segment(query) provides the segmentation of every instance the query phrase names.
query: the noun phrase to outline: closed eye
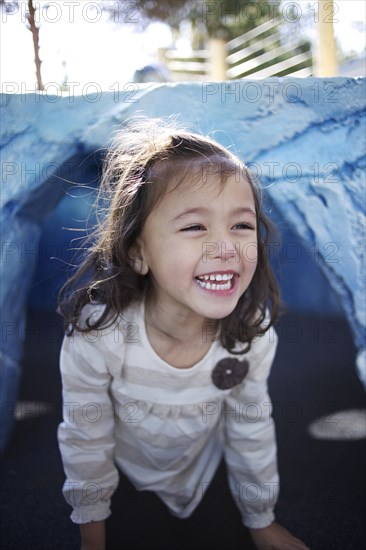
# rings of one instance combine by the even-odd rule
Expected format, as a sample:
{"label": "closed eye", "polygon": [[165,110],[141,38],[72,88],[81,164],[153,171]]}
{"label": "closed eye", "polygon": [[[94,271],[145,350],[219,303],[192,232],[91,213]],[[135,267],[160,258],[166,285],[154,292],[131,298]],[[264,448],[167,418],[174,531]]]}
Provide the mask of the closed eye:
{"label": "closed eye", "polygon": [[234,226],[233,229],[240,229],[255,230],[255,227],[249,224],[245,223],[239,223]]}
{"label": "closed eye", "polygon": [[181,229],[181,231],[196,231],[205,230],[205,228],[201,225],[195,224],[197,225],[192,225],[188,227]]}

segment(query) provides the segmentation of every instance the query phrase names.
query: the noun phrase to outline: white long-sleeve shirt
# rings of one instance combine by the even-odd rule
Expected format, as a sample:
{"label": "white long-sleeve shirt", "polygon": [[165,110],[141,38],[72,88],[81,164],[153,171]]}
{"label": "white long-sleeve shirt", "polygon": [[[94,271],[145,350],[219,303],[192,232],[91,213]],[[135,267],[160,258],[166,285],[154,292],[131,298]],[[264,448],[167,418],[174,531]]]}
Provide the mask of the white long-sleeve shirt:
{"label": "white long-sleeve shirt", "polygon": [[[216,339],[204,357],[190,369],[174,368],[159,357],[148,340],[144,319],[144,303],[127,309],[110,328],[86,333],[76,332],[63,340],[60,359],[63,387],[63,421],[58,428],[58,438],[66,476],[63,492],[66,499],[73,508],[71,518],[76,524],[106,519],[110,514],[110,499],[118,483],[118,469],[125,473],[138,490],[155,491],[175,516],[187,518],[198,505],[215,472],[223,454],[227,465],[230,490],[241,512],[244,525],[254,528],[267,527],[274,519],[273,510],[278,492],[277,453],[271,403],[267,390],[267,380],[277,345],[277,335],[272,328],[254,342],[249,353],[239,356],[229,354]],[[212,381],[211,374],[218,361],[228,357],[249,361],[249,371],[242,381],[231,389],[219,389]],[[101,305],[88,305],[83,308],[82,323],[91,314],[100,315],[105,307]]]}

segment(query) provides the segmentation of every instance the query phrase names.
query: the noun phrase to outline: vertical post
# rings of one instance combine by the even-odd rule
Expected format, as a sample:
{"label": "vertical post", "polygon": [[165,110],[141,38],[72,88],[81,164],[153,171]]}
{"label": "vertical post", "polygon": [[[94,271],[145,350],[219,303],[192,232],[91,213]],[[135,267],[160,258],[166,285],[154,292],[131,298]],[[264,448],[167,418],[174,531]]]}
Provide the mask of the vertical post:
{"label": "vertical post", "polygon": [[319,0],[318,6],[319,10],[318,17],[318,35],[316,56],[316,76],[324,77],[329,76],[336,76],[338,73],[338,66],[336,48],[333,25],[334,11],[334,5],[333,0]]}
{"label": "vertical post", "polygon": [[167,65],[167,58],[166,53],[168,49],[169,48],[163,48],[161,47],[157,49],[157,58],[160,64]]}
{"label": "vertical post", "polygon": [[29,24],[29,28],[32,34],[35,57],[36,72],[37,84],[38,90],[40,91],[44,90],[44,86],[42,81],[41,72],[41,61],[39,55],[39,29],[35,22],[35,15],[36,9],[33,4],[33,0],[28,0],[28,6],[29,12],[27,18]]}
{"label": "vertical post", "polygon": [[220,38],[210,38],[209,43],[209,47],[211,64],[210,77],[214,80],[222,81],[227,79],[226,73],[227,69],[226,56],[226,44],[224,40]]}

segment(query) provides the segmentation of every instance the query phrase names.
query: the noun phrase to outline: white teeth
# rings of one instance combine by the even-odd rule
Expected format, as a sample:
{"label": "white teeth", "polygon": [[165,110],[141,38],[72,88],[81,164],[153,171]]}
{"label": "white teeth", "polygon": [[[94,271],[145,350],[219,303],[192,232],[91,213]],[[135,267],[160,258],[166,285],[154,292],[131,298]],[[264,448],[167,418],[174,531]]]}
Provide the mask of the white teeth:
{"label": "white teeth", "polygon": [[202,275],[198,276],[198,279],[207,281],[208,280],[215,281],[219,281],[226,280],[224,281],[230,280],[233,278],[233,274],[221,274],[217,273],[219,274]]}
{"label": "white teeth", "polygon": [[196,279],[200,286],[208,290],[227,290],[231,289],[232,284],[230,279],[232,278],[232,275],[229,280],[229,277],[226,283],[217,284],[204,281],[202,276],[201,280],[200,277]]}

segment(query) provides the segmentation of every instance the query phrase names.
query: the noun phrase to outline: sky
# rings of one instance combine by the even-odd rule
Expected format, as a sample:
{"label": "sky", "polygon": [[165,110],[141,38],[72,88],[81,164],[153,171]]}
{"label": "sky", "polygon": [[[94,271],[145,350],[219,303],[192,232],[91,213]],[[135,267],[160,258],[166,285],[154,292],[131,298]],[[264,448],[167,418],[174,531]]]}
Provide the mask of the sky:
{"label": "sky", "polygon": [[[125,3],[125,8],[119,12],[114,21],[108,12],[102,12],[98,7],[98,3],[86,0],[74,1],[54,1],[34,0],[40,25],[40,56],[42,60],[42,73],[44,82],[60,84],[66,79],[75,83],[74,88],[76,92],[83,89],[89,82],[96,82],[104,90],[112,89],[118,83],[131,82],[135,69],[154,60],[157,48],[172,46],[172,37],[169,27],[160,23],[154,23],[142,34],[138,29],[139,13],[134,9],[133,0]],[[12,14],[0,13],[1,23],[0,55],[2,91],[30,91],[35,89],[34,57],[31,33],[26,28],[26,0],[20,0],[20,8]],[[354,51],[360,53],[365,49],[365,4],[363,0],[339,0],[334,2],[335,7],[334,20],[335,35],[345,54]],[[296,4],[299,15],[304,13],[309,3],[316,6],[317,2],[282,0],[282,9],[288,4]],[[50,5],[46,11],[45,4]]]}

